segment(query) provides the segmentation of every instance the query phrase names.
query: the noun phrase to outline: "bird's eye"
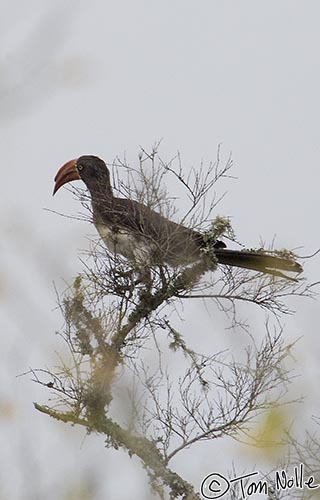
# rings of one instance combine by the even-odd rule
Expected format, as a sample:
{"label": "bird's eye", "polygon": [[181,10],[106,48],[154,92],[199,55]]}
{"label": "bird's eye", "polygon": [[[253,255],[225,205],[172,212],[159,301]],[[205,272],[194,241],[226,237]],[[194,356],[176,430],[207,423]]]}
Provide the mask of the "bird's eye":
{"label": "bird's eye", "polygon": [[78,171],[81,171],[83,169],[83,165],[82,164],[78,164],[77,167]]}

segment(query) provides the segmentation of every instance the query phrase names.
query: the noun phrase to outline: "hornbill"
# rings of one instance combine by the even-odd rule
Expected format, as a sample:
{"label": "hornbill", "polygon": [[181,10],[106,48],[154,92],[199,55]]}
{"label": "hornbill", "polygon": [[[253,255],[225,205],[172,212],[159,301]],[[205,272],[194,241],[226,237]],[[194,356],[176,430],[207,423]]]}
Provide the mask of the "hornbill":
{"label": "hornbill", "polygon": [[[206,243],[202,233],[174,222],[166,218],[143,204],[131,199],[114,197],[112,190],[109,171],[104,161],[98,157],[86,155],[69,161],[59,169],[55,178],[54,195],[63,184],[79,179],[83,180],[91,195],[93,221],[100,236],[106,245],[112,252],[119,253],[143,267],[164,262],[174,267],[194,263],[205,258]],[[295,273],[303,272],[301,265],[289,257],[273,255],[263,251],[237,250],[227,249],[225,244],[219,240],[211,243],[214,254],[219,264],[244,268],[259,272],[292,279],[280,271],[287,271]]]}

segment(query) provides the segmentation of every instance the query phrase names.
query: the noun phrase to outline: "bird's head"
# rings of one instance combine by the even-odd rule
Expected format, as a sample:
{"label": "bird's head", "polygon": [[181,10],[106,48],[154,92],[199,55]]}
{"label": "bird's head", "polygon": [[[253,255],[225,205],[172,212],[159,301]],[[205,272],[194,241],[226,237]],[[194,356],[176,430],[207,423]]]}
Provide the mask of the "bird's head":
{"label": "bird's head", "polygon": [[98,157],[86,155],[69,161],[60,168],[55,177],[55,184],[53,194],[54,194],[65,184],[74,180],[83,180],[83,181],[89,189],[97,185],[102,185],[109,188],[110,184],[110,176],[109,171],[104,161]]}

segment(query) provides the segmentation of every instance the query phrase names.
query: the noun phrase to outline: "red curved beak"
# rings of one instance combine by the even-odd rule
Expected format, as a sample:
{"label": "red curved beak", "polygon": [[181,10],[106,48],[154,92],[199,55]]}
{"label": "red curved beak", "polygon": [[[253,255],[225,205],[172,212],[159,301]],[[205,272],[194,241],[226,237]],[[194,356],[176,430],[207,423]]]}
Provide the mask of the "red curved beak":
{"label": "red curved beak", "polygon": [[56,175],[54,180],[55,182],[54,190],[53,191],[53,195],[57,192],[59,188],[63,186],[65,184],[71,181],[81,179],[81,178],[76,167],[77,163],[77,159],[74,159],[69,161],[64,165],[60,168]]}

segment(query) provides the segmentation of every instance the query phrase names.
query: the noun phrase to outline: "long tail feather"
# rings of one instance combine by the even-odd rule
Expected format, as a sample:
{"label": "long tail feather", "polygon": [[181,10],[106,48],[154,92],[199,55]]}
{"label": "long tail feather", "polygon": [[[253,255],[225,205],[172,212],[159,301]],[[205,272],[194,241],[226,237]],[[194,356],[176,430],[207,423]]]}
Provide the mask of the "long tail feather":
{"label": "long tail feather", "polygon": [[215,253],[218,263],[233,266],[249,269],[255,271],[289,279],[294,279],[289,277],[280,271],[287,271],[295,273],[301,273],[303,270],[300,264],[292,259],[269,254],[269,253],[250,251],[247,250],[241,251],[223,248],[215,248]]}

